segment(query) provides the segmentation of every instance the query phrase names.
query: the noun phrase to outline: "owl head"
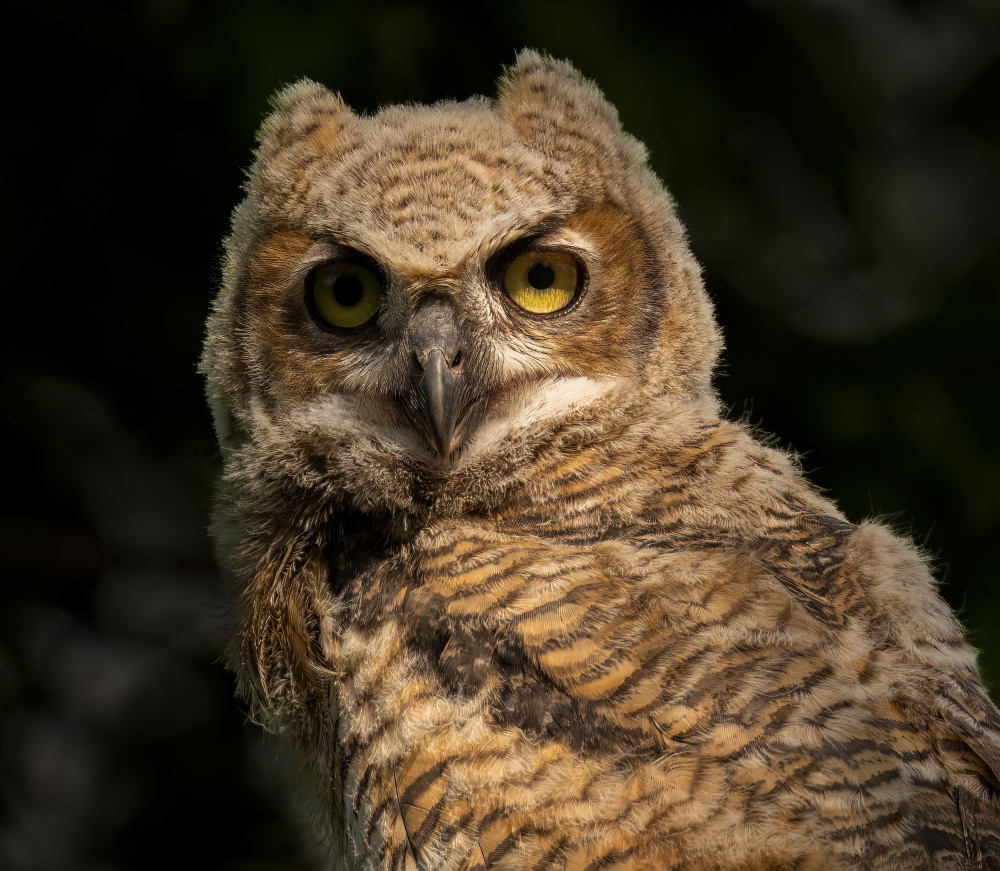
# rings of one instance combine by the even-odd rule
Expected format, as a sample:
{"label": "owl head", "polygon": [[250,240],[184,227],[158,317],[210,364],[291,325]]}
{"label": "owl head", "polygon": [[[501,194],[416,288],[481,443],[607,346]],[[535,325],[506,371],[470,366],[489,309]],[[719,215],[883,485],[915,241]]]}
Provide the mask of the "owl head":
{"label": "owl head", "polygon": [[225,252],[223,281],[210,321],[203,365],[220,442],[228,459],[250,463],[364,508],[406,512],[435,501],[463,499],[465,507],[494,498],[553,440],[598,438],[611,421],[641,417],[650,402],[713,401],[711,376],[721,345],[712,310],[670,197],[647,166],[644,147],[621,131],[616,110],[568,64],[525,51],[501,79],[497,98],[386,108],[370,116],[355,115],[338,96],[307,80],[281,91],[261,129],[244,201],[236,208]]}

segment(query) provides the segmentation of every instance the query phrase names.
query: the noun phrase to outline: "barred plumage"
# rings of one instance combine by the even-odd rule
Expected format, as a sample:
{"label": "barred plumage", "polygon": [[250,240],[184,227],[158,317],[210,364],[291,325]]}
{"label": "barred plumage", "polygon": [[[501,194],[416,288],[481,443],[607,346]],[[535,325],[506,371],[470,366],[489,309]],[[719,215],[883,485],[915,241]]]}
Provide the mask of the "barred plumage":
{"label": "barred plumage", "polygon": [[[790,458],[721,417],[710,379],[721,341],[671,200],[646,168],[643,148],[620,132],[613,108],[568,66],[525,51],[504,80],[498,100],[391,109],[360,119],[321,86],[303,82],[283,92],[264,127],[245,202],[238,208],[203,363],[227,466],[216,524],[222,560],[235,576],[238,598],[231,662],[261,716],[295,738],[326,796],[338,869],[622,869],[1000,869],[1000,717],[979,683],[973,655],[916,550],[873,522],[854,526],[808,485]],[[380,289],[378,314],[358,328],[324,322],[311,297],[317,272],[348,262],[369,269]],[[555,255],[573,262],[579,276],[572,303],[550,315],[520,311],[504,293],[503,271],[525,251],[544,266],[533,292],[545,293]],[[337,305],[354,306],[354,284]]]}

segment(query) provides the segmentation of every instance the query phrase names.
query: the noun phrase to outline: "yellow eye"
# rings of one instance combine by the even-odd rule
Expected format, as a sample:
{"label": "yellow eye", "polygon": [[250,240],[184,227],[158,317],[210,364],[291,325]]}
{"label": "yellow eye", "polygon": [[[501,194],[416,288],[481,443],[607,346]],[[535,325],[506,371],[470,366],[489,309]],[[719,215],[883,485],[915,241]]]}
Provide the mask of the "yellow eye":
{"label": "yellow eye", "polygon": [[380,281],[371,270],[361,264],[340,262],[321,267],[311,276],[309,288],[315,313],[324,321],[335,327],[348,328],[358,327],[369,321],[377,311],[381,300],[382,290]]}
{"label": "yellow eye", "polygon": [[556,312],[568,306],[576,297],[578,285],[578,271],[575,258],[560,252],[527,252],[517,257],[507,268],[503,280],[505,293],[521,309],[534,314],[547,314]]}

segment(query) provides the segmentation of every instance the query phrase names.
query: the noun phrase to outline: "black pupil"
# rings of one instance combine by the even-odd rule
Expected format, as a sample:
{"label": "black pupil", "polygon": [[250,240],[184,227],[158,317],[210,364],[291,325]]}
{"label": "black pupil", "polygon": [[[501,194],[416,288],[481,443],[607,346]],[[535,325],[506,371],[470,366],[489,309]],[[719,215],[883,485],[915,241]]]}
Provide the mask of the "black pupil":
{"label": "black pupil", "polygon": [[551,266],[544,262],[540,262],[531,267],[528,273],[528,279],[531,285],[536,289],[541,290],[548,289],[553,283],[555,279],[555,273]]}
{"label": "black pupil", "polygon": [[333,285],[333,294],[337,302],[344,307],[353,307],[361,300],[363,293],[363,286],[361,280],[356,276],[352,274],[343,274],[336,279]]}

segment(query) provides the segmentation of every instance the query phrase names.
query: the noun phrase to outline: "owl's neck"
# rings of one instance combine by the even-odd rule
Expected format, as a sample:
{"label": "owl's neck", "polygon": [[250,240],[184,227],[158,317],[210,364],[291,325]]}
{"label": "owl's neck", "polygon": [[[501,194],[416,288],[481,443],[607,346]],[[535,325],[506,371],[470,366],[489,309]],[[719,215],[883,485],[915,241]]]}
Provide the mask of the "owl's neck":
{"label": "owl's neck", "polygon": [[682,537],[690,530],[703,536],[711,529],[724,539],[754,539],[768,535],[769,521],[759,508],[766,505],[781,513],[808,513],[842,517],[834,506],[814,493],[789,455],[757,442],[744,425],[719,418],[717,398],[709,396],[693,401],[662,397],[633,406],[611,399],[601,407],[590,407],[552,427],[513,438],[498,451],[448,477],[431,482],[404,522],[407,537],[423,527],[476,517],[483,524],[566,538],[593,539],[624,528],[647,527]]}
{"label": "owl's neck", "polygon": [[359,455],[363,448],[316,431],[281,433],[273,442],[257,441],[235,457],[228,477],[243,520],[258,514],[272,533],[276,518],[285,518],[287,539],[313,536],[323,522],[360,529],[390,546],[404,543],[424,528],[474,516],[487,525],[528,527],[538,534],[593,538],[611,530],[644,525],[683,535],[685,529],[716,530],[721,537],[753,537],[765,533],[760,505],[840,516],[831,504],[812,493],[788,455],[757,443],[743,425],[719,419],[715,396],[692,400],[661,397],[632,406],[612,397],[547,425],[544,421],[512,435],[489,453],[449,471],[417,466],[392,453]]}
{"label": "owl's neck", "polygon": [[703,402],[679,403],[666,400],[647,405],[641,418],[628,416],[589,440],[556,439],[531,465],[525,478],[513,485],[493,515],[499,525],[516,524],[518,528],[534,527],[538,533],[586,540],[626,528],[646,527],[660,535],[685,536],[689,531],[703,537],[712,531],[721,539],[754,539],[767,536],[770,524],[762,505],[777,511],[841,516],[834,506],[811,491],[792,459],[786,453],[762,445],[740,424],[718,418],[715,399]]}

